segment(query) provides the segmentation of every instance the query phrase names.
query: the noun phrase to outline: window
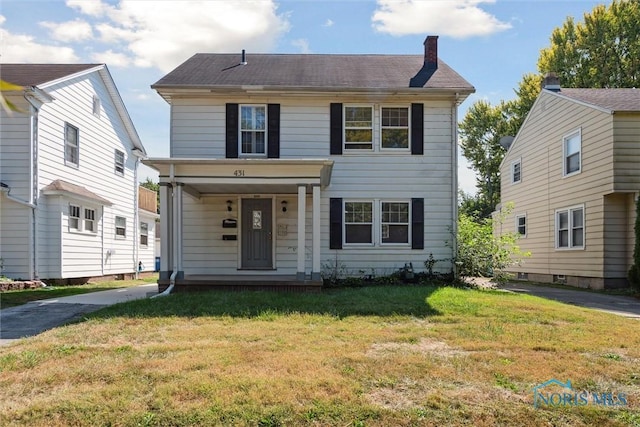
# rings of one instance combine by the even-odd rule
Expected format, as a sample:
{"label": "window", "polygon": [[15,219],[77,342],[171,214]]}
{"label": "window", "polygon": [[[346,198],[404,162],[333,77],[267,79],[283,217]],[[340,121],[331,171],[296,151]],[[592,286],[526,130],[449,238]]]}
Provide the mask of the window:
{"label": "window", "polygon": [[584,207],[575,207],[556,211],[556,248],[563,248],[567,249],[580,248],[584,248]]}
{"label": "window", "polygon": [[345,230],[345,244],[373,244],[373,215],[372,202],[345,202],[344,218]]}
{"label": "window", "polygon": [[563,139],[564,165],[564,175],[568,175],[580,172],[581,170],[581,133],[579,130],[568,136]]}
{"label": "window", "polygon": [[524,215],[516,215],[515,219],[516,221],[516,230],[517,234],[523,237],[526,236],[526,216]]}
{"label": "window", "polygon": [[93,209],[89,209],[85,208],[84,211],[84,230],[87,231],[95,233],[96,232],[95,223],[95,210]]}
{"label": "window", "polygon": [[115,173],[119,175],[124,176],[124,161],[125,163],[124,153],[121,151],[116,149],[115,151],[114,160],[114,167]]}
{"label": "window", "polygon": [[373,150],[373,108],[370,106],[346,106],[344,112],[344,124],[345,150]]}
{"label": "window", "polygon": [[116,238],[125,238],[126,236],[126,218],[117,216],[115,218],[115,234]]}
{"label": "window", "polygon": [[381,147],[384,149],[395,149],[399,148],[404,149],[409,149],[409,112],[407,107],[396,107],[392,108],[384,107],[381,110]]}
{"label": "window", "polygon": [[409,203],[403,202],[381,202],[381,243],[384,244],[405,244],[409,243]]}
{"label": "window", "polygon": [[264,155],[266,146],[266,106],[241,105],[240,110],[241,154],[255,154]]}
{"label": "window", "polygon": [[144,222],[140,222],[140,246],[147,247],[148,245],[148,223]]}
{"label": "window", "polygon": [[518,160],[512,163],[512,168],[511,166],[512,174],[512,183],[519,183],[521,180],[521,161],[519,158]]}
{"label": "window", "polygon": [[98,117],[100,117],[101,103],[100,99],[95,95],[93,97],[92,110],[93,114]]}
{"label": "window", "polygon": [[79,163],[79,129],[67,123],[65,125],[65,164],[73,166],[78,167]]}
{"label": "window", "polygon": [[70,204],[69,207],[69,214],[68,225],[70,230],[80,231],[80,206]]}

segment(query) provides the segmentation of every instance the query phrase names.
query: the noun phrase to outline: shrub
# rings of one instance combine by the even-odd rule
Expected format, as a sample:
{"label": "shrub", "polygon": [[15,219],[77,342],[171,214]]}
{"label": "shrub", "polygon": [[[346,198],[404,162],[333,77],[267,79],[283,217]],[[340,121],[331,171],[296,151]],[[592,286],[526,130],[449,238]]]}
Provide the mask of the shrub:
{"label": "shrub", "polygon": [[633,263],[628,273],[628,279],[631,286],[636,290],[640,291],[640,196],[636,201],[636,208],[635,231],[635,243],[634,248]]}

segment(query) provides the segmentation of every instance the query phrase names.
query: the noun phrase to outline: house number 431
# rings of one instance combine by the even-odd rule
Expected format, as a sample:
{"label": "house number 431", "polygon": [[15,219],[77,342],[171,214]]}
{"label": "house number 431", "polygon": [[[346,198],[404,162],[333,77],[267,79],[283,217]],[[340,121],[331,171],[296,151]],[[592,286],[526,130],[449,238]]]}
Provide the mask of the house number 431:
{"label": "house number 431", "polygon": [[237,177],[241,177],[245,176],[245,171],[243,170],[235,170],[233,174]]}

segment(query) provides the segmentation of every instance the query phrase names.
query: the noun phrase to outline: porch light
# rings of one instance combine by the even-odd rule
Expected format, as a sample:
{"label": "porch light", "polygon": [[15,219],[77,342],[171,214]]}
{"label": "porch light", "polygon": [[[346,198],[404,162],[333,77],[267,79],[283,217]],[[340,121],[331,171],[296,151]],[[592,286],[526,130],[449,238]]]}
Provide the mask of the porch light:
{"label": "porch light", "polygon": [[232,210],[232,202],[231,200],[227,200],[226,202],[227,206],[227,211],[231,212]]}
{"label": "porch light", "polygon": [[282,212],[286,212],[287,210],[287,206],[288,202],[285,200],[284,199],[281,203],[282,208]]}

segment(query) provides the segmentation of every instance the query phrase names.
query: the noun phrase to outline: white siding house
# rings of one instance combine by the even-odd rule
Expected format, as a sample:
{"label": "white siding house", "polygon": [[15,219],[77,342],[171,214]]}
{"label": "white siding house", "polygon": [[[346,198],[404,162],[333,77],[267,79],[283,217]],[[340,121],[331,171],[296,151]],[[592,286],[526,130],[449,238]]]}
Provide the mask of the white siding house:
{"label": "white siding house", "polygon": [[546,85],[539,95],[501,164],[501,203],[513,202],[514,209],[501,226],[502,232],[520,232],[519,247],[533,255],[511,270],[520,278],[535,281],[564,283],[575,286],[599,289],[626,286],[627,273],[632,263],[634,241],[635,202],[640,192],[640,89],[561,89],[556,79],[547,76]]}
{"label": "white siding house", "polygon": [[452,233],[456,225],[456,194],[457,106],[475,89],[437,57],[437,37],[427,37],[423,55],[342,55],[196,54],[152,86],[171,106],[170,158],[143,160],[160,172],[162,237],[161,290],[173,284],[182,290],[216,282],[216,278],[270,276],[274,281],[289,277],[306,284],[319,284],[322,273],[334,268],[351,275],[388,275],[410,263],[419,271],[431,253],[438,260],[436,271],[452,272]]}
{"label": "white siding house", "polygon": [[138,265],[138,249],[137,167],[145,151],[109,72],[105,64],[1,64],[2,79],[22,86],[24,90],[4,94],[22,110],[11,114],[1,111],[0,157],[0,256],[3,262],[3,275],[16,279],[40,279],[61,280],[133,273]]}

